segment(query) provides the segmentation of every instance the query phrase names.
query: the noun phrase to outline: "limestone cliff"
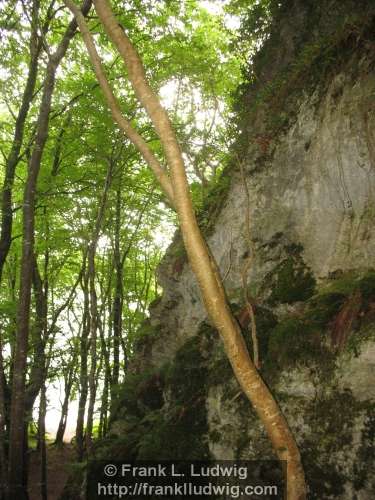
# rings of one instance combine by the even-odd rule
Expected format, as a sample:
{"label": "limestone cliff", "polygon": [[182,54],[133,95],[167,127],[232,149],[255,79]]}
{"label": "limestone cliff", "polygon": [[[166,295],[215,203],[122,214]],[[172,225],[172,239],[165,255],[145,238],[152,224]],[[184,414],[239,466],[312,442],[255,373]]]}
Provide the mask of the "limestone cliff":
{"label": "limestone cliff", "polygon": [[[210,247],[220,267],[230,302],[244,328],[243,332],[252,350],[244,300],[244,274],[256,317],[263,375],[278,399],[301,447],[311,498],[369,499],[374,497],[375,373],[375,36],[375,6],[373,1],[283,1],[275,11],[264,45],[249,67],[249,83],[238,92],[239,137],[231,161],[200,219]],[[263,430],[235,382],[216,334],[207,322],[197,287],[177,234],[158,272],[164,295],[151,306],[150,321],[144,326],[133,366],[133,372],[121,390],[107,444],[112,453],[141,458],[242,458],[269,457],[273,455]]]}

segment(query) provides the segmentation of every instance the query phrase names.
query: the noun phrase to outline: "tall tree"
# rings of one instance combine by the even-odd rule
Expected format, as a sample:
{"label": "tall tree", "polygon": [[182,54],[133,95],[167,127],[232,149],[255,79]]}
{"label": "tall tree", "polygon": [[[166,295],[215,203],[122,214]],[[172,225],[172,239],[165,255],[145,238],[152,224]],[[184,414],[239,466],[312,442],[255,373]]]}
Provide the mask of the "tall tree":
{"label": "tall tree", "polygon": [[[40,2],[37,0],[33,0],[31,10],[31,28],[29,44],[30,59],[29,60],[27,78],[21,101],[21,103],[15,123],[14,134],[11,148],[5,164],[5,172],[1,195],[1,215],[0,238],[0,284],[2,279],[4,265],[11,245],[13,214],[12,207],[12,196],[16,167],[19,161],[20,153],[23,142],[25,124],[33,97],[38,71],[38,61],[42,46],[42,38],[38,36],[39,14]],[[1,476],[0,487],[0,495],[4,494],[4,489],[7,466],[5,443],[6,403],[5,404],[6,384],[6,379],[4,373],[3,361],[1,352],[0,357],[0,472]],[[47,22],[43,33],[47,32]],[[0,341],[0,350],[2,350],[2,346]]]}
{"label": "tall tree", "polygon": [[[22,147],[24,136],[24,130],[27,117],[33,98],[38,70],[38,62],[42,48],[43,40],[42,36],[38,36],[40,0],[33,0],[31,12],[31,29],[29,45],[30,58],[28,68],[27,78],[14,128],[14,135],[10,152],[7,158],[5,166],[5,173],[2,190],[1,205],[1,222],[0,245],[0,283],[2,277],[3,269],[6,258],[8,254],[11,243],[13,212],[12,211],[12,193],[16,168],[20,158],[20,152]],[[47,29],[48,21],[43,30],[45,36]],[[49,18],[49,12],[47,19]]]}
{"label": "tall tree", "polygon": [[[90,324],[91,320],[90,313],[89,284],[89,278],[88,273],[85,268],[84,275],[81,280],[81,286],[83,294],[83,307],[82,326],[80,340],[80,355],[79,396],[76,429],[76,439],[77,457],[79,461],[83,461],[84,451],[84,425],[88,391],[88,343],[90,332]],[[86,261],[86,257],[84,257],[84,261]]]}
{"label": "tall tree", "polygon": [[[37,121],[35,141],[28,165],[28,169],[23,198],[23,226],[20,286],[17,319],[17,335],[15,349],[10,416],[10,437],[8,495],[9,500],[16,498],[21,500],[27,498],[26,486],[23,482],[25,465],[24,449],[25,445],[25,406],[25,385],[29,330],[31,289],[33,262],[35,211],[36,185],[39,173],[43,151],[47,140],[52,97],[55,84],[56,71],[67,50],[77,27],[75,20],[70,23],[55,52],[49,56],[43,87],[43,92]],[[82,9],[84,16],[88,12],[91,6],[91,0],[85,0]]]}
{"label": "tall tree", "polygon": [[90,394],[87,414],[86,439],[87,453],[91,454],[92,444],[93,418],[97,384],[96,380],[97,360],[97,342],[98,318],[97,297],[95,283],[96,276],[95,263],[95,257],[105,212],[108,196],[108,192],[112,182],[113,174],[115,163],[112,157],[109,162],[106,179],[98,209],[92,236],[88,249],[88,273],[90,305],[90,330],[91,362],[89,378],[89,386]]}
{"label": "tall tree", "polygon": [[203,238],[196,220],[184,163],[180,148],[168,116],[156,95],[148,83],[141,60],[129,39],[115,17],[108,2],[104,0],[94,0],[95,8],[108,36],[117,48],[125,63],[130,81],[137,97],[151,118],[162,144],[169,169],[169,175],[155,163],[155,157],[151,158],[138,137],[123,118],[119,107],[103,71],[99,58],[84,19],[71,0],[64,0],[70,9],[74,12],[89,53],[100,84],[107,98],[109,106],[116,121],[144,156],[149,165],[153,168],[165,192],[176,209],[183,239],[191,267],[198,281],[207,312],[222,338],[225,350],[237,379],[262,421],[278,457],[287,461],[287,495],[289,500],[303,500],[306,496],[305,480],[298,447],[280,408],[252,362],[238,324],[230,310],[217,266]]}

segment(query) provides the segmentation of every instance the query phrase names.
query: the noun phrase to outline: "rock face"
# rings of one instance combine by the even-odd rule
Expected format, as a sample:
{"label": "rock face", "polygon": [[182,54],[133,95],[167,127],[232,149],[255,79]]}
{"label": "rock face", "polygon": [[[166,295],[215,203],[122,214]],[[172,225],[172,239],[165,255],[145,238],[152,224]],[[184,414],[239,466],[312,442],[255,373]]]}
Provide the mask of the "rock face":
{"label": "rock face", "polygon": [[[250,336],[245,318],[244,286],[253,301],[257,324],[263,375],[276,396],[300,444],[311,498],[367,499],[374,497],[375,392],[375,212],[375,141],[374,2],[319,2],[284,1],[269,29],[270,35],[254,62],[258,83],[245,86],[239,99],[241,132],[231,163],[224,172],[222,182],[227,185],[206,215],[211,225],[206,230],[208,243],[219,265],[229,299],[243,326],[246,339]],[[138,345],[133,374],[125,384],[112,427],[113,444],[125,431],[128,437],[118,451],[132,457],[145,458],[211,457],[222,459],[272,457],[272,451],[263,430],[233,378],[220,343],[207,321],[198,290],[177,235],[158,272],[164,295],[151,307],[150,320]],[[167,446],[173,434],[174,446]]]}

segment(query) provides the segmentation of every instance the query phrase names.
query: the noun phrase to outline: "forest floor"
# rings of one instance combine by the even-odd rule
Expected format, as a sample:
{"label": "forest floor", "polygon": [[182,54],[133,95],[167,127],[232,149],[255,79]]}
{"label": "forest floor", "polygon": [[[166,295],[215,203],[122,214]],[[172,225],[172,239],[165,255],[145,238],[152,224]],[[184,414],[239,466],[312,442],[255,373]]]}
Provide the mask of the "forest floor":
{"label": "forest floor", "polygon": [[[74,450],[72,446],[66,443],[61,449],[51,445],[47,447],[47,482],[48,500],[58,500],[68,479],[69,473],[67,465],[73,461],[74,461]],[[32,451],[30,456],[29,469],[29,500],[40,500],[41,496],[40,491],[40,456],[36,451]]]}

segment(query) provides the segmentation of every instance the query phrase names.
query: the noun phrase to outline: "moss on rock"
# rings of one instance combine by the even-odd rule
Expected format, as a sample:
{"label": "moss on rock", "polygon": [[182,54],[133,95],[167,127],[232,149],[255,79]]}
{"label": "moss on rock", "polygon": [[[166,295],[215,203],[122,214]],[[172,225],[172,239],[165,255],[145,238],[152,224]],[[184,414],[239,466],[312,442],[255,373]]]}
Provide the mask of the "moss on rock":
{"label": "moss on rock", "polygon": [[305,263],[302,257],[302,247],[299,245],[290,245],[285,247],[286,257],[265,277],[266,286],[271,292],[268,299],[268,304],[273,305],[280,303],[287,303],[289,304],[300,301],[305,301],[313,295],[315,290],[316,281],[310,269]]}
{"label": "moss on rock", "polygon": [[205,404],[207,372],[206,364],[202,352],[202,340],[198,335],[187,341],[178,351],[172,364],[166,367],[164,381],[168,402],[161,410],[147,415],[148,430],[140,440],[137,459],[143,459],[199,459],[207,458],[208,454],[207,435],[208,431]]}
{"label": "moss on rock", "polygon": [[[274,381],[282,369],[289,369],[298,366],[318,367],[321,374],[327,376],[334,370],[337,351],[333,344],[333,333],[339,328],[349,328],[343,349],[356,355],[360,350],[360,345],[374,336],[374,330],[372,326],[375,320],[375,273],[372,269],[364,272],[358,271],[354,272],[342,273],[325,283],[315,295],[304,302],[297,310],[293,310],[278,320],[276,324],[266,323],[264,328],[258,330],[258,340],[261,347],[262,372],[268,381]],[[355,310],[348,325],[337,320],[346,306],[353,297],[357,297],[360,292],[360,304]],[[249,347],[251,353],[251,343]]]}
{"label": "moss on rock", "polygon": [[111,434],[99,444],[98,454],[102,457],[115,457],[119,459],[136,459],[140,460],[165,459],[204,459],[208,457],[207,436],[208,432],[205,403],[207,387],[207,371],[205,355],[205,336],[195,336],[187,341],[177,352],[174,361],[158,369],[147,370],[140,373],[128,374],[124,383],[119,388],[116,406],[113,410]]}
{"label": "moss on rock", "polygon": [[[369,402],[358,402],[349,390],[342,391],[336,390],[324,396],[312,401],[304,411],[304,423],[310,431],[301,444],[302,458],[308,480],[309,492],[309,498],[316,500],[324,498],[338,498],[344,493],[346,484],[352,484],[357,492],[365,485],[365,481],[370,477],[373,464],[368,442],[363,442],[374,433],[374,423],[370,416],[371,406]],[[356,427],[360,433],[362,446],[358,449],[365,454],[361,459],[353,456],[353,438]],[[364,426],[358,425],[365,415]]]}

